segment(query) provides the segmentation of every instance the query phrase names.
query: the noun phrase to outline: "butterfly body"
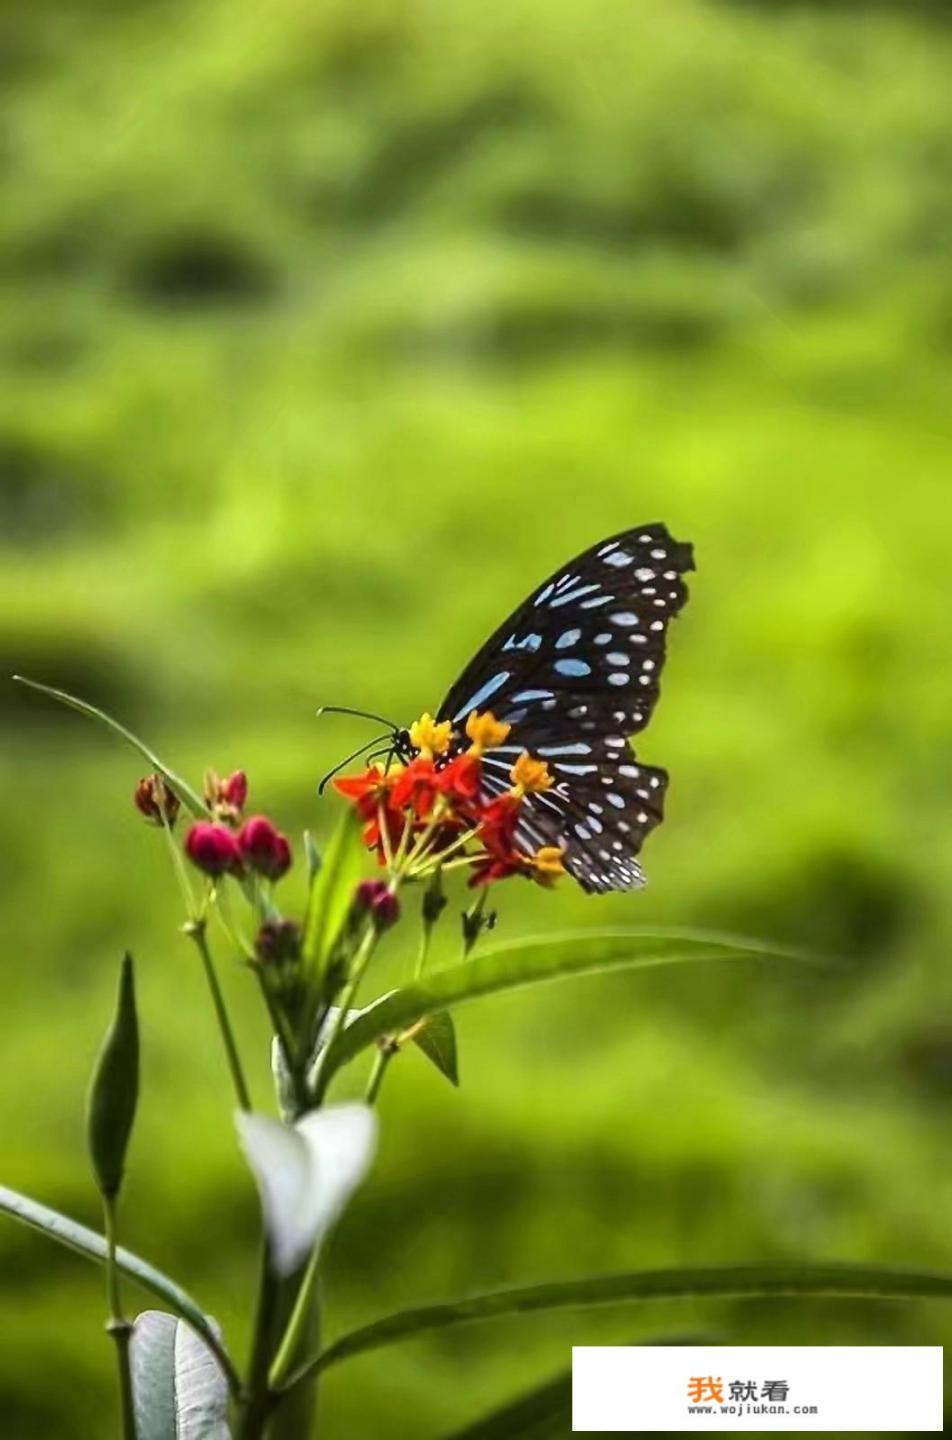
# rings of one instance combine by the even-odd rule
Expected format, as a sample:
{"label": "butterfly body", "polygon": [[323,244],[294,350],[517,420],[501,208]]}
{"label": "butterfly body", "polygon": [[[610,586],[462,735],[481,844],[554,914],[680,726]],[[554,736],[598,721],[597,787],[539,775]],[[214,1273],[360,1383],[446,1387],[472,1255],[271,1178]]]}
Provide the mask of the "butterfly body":
{"label": "butterfly body", "polygon": [[[662,820],[667,772],[639,762],[628,739],[647,725],[658,698],[668,624],[687,602],[683,575],[694,568],[691,545],[674,540],[662,523],[630,528],[591,547],[544,581],[493,633],[452,686],[435,719],[453,724],[453,738],[443,764],[465,747],[464,726],[470,713],[488,711],[511,728],[505,742],[482,755],[483,785],[489,797],[507,792],[513,763],[524,750],[548,763],[554,783],[545,791],[525,797],[515,839],[529,854],[549,845],[562,848],[565,867],[588,892],[634,889],[645,882],[637,855],[647,834]],[[405,761],[418,754],[406,729],[393,737],[395,753]]]}

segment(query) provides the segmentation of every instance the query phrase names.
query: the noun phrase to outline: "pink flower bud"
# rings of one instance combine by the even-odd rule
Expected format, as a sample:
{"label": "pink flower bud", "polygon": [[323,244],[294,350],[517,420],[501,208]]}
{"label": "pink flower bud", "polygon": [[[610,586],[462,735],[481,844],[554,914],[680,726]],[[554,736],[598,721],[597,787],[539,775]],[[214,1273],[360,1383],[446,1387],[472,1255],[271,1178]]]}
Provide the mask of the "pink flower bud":
{"label": "pink flower bud", "polygon": [[367,880],[358,885],[355,897],[356,906],[370,912],[376,928],[381,931],[390,928],[399,919],[400,907],[397,897],[391,890],[387,882],[382,880]]}
{"label": "pink flower bud", "polygon": [[170,827],[174,825],[180,806],[180,801],[162,776],[156,772],[139,781],[134,794],[134,803],[141,813],[147,818],[161,824],[164,818]]}
{"label": "pink flower bud", "polygon": [[292,858],[290,846],[285,836],[265,816],[253,816],[244,823],[237,835],[237,844],[242,858],[253,870],[271,880],[280,879],[290,867]]}
{"label": "pink flower bud", "polygon": [[227,872],[238,873],[241,869],[241,855],[234,835],[226,826],[211,822],[199,821],[192,825],[185,839],[185,850],[190,860],[207,875],[217,877]]}
{"label": "pink flower bud", "polygon": [[237,770],[220,783],[220,796],[223,801],[238,811],[242,810],[247,799],[248,785],[246,773],[241,770]]}

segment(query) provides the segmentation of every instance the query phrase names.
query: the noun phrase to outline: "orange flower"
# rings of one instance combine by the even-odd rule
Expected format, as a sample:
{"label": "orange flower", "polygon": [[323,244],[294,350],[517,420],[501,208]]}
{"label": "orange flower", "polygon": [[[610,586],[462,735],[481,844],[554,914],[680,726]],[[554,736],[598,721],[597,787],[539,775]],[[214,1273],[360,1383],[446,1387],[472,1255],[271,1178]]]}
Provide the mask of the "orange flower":
{"label": "orange flower", "polygon": [[403,766],[393,764],[387,771],[378,765],[371,766],[360,776],[336,778],[332,784],[340,793],[353,802],[358,813],[364,819],[375,818],[380,803],[388,804],[388,797],[403,773]]}
{"label": "orange flower", "polygon": [[453,803],[465,806],[472,805],[477,801],[481,785],[482,769],[478,756],[472,752],[459,755],[438,771],[436,779],[437,788]]}
{"label": "orange flower", "polygon": [[410,762],[400,775],[391,793],[391,804],[396,810],[413,809],[417,819],[426,819],[431,812],[438,790],[438,775],[432,758],[421,755]]}

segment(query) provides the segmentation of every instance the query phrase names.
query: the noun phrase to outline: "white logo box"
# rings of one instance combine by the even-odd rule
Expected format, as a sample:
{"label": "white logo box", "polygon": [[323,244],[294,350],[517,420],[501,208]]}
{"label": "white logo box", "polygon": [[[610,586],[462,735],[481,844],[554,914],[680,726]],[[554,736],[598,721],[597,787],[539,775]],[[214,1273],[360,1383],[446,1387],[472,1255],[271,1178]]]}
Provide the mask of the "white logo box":
{"label": "white logo box", "polygon": [[692,1433],[851,1431],[870,1433],[943,1431],[943,1353],[941,1347],[762,1347],[695,1346],[621,1347],[585,1346],[573,1348],[573,1432],[671,1432]]}

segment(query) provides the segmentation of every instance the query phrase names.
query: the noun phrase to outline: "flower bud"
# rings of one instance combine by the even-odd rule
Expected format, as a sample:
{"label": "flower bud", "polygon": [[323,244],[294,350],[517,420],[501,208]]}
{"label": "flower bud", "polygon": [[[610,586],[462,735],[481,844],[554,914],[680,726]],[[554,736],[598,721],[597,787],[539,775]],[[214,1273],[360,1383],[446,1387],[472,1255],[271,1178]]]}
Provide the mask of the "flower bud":
{"label": "flower bud", "polygon": [[290,846],[285,836],[264,816],[255,816],[247,820],[236,835],[237,846],[244,861],[259,874],[271,880],[280,879],[290,867],[292,858]]}
{"label": "flower bud", "polygon": [[220,785],[220,794],[223,801],[238,811],[242,810],[247,799],[248,785],[246,773],[238,769],[225,779]]}
{"label": "flower bud", "polygon": [[185,839],[185,850],[190,860],[208,876],[217,877],[227,872],[237,873],[242,869],[241,856],[235,836],[226,826],[211,822],[199,821],[192,825]]}
{"label": "flower bud", "polygon": [[382,880],[367,880],[358,885],[355,897],[355,907],[370,912],[375,928],[382,931],[391,927],[399,919],[400,907],[397,897],[390,888],[387,882]]}
{"label": "flower bud", "polygon": [[180,807],[180,800],[161,775],[155,772],[139,781],[134,794],[134,803],[141,813],[148,819],[160,824],[164,821],[171,827],[175,823]]}
{"label": "flower bud", "polygon": [[241,770],[234,771],[224,781],[213,768],[205,773],[204,788],[204,798],[215,819],[235,827],[240,823],[242,810],[247,799],[248,785],[246,773]]}
{"label": "flower bud", "polygon": [[262,924],[255,941],[255,948],[258,959],[265,964],[279,964],[296,961],[299,957],[301,934],[299,925],[290,920],[270,920]]}

